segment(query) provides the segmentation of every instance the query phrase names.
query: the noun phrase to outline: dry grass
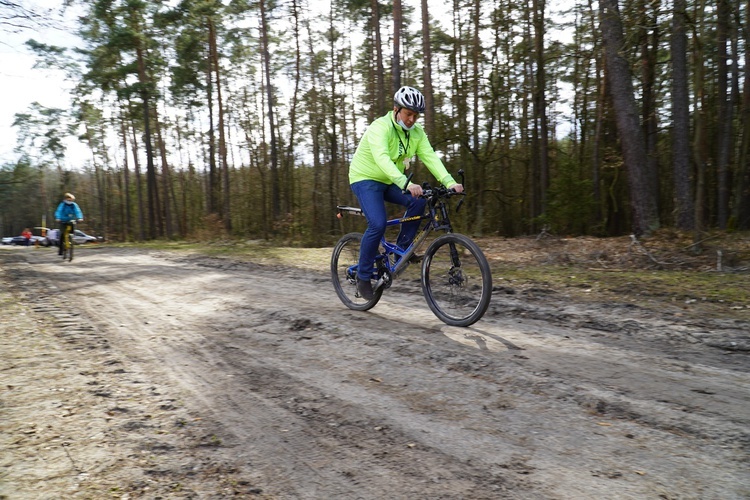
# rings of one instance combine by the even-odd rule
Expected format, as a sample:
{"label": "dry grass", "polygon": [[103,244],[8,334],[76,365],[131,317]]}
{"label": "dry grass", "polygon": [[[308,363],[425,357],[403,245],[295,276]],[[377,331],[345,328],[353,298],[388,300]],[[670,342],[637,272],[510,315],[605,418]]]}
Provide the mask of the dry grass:
{"label": "dry grass", "polygon": [[528,265],[540,265],[545,264],[582,266],[587,268],[631,270],[643,270],[742,271],[750,270],[750,234],[733,234],[719,233],[707,236],[696,244],[689,234],[666,231],[662,231],[648,238],[636,239],[629,237],[598,238],[590,237],[560,238],[551,236],[504,239],[496,238],[478,240],[489,259]]}
{"label": "dry grass", "polygon": [[[581,237],[569,238],[555,236],[510,238],[475,238],[492,266],[495,288],[510,288],[521,293],[530,290],[545,290],[570,300],[585,301],[624,302],[656,310],[682,308],[688,314],[744,320],[750,320],[750,233],[714,233],[695,243],[691,235],[672,231],[661,231],[650,237],[637,240],[627,236],[610,238]],[[224,239],[207,242],[155,242],[144,245],[150,248],[189,252],[253,262],[263,265],[299,267],[322,273],[328,273],[332,247],[310,248],[278,246],[262,240],[240,240]]]}
{"label": "dry grass", "polygon": [[651,237],[637,240],[630,237],[604,238],[583,237],[571,238],[546,237],[542,238],[486,239],[478,240],[491,263],[495,285],[511,287],[517,290],[542,289],[563,294],[571,299],[589,302],[623,302],[658,310],[681,308],[685,314],[743,320],[750,320],[750,234],[713,234],[696,244],[689,235],[663,231]]}

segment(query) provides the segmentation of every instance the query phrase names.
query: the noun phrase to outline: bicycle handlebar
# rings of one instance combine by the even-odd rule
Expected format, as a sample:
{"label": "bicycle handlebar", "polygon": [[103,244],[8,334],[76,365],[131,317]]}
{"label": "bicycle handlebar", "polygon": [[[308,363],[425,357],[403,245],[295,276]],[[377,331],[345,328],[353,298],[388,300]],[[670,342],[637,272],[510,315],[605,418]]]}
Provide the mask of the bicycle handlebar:
{"label": "bicycle handlebar", "polygon": [[436,196],[439,197],[444,197],[448,198],[456,195],[465,197],[466,193],[462,192],[461,193],[457,192],[453,189],[441,188],[433,188],[428,186],[427,188],[423,187],[423,193],[420,197],[428,199]]}
{"label": "bicycle handlebar", "polygon": [[405,194],[407,194],[409,184],[414,174],[414,172],[411,172],[407,177],[405,184],[402,189],[402,193]]}
{"label": "bicycle handlebar", "polygon": [[[449,198],[456,195],[461,196],[466,196],[465,192],[460,193],[451,188],[438,187],[434,188],[430,186],[427,182],[422,183],[423,192],[420,198],[431,199],[436,197],[439,198]],[[402,190],[404,194],[408,194],[408,186],[414,174],[412,171],[407,177],[406,183]],[[464,170],[459,168],[458,174],[461,178],[461,184],[465,184]],[[458,212],[465,198],[462,198],[456,207],[456,211]]]}

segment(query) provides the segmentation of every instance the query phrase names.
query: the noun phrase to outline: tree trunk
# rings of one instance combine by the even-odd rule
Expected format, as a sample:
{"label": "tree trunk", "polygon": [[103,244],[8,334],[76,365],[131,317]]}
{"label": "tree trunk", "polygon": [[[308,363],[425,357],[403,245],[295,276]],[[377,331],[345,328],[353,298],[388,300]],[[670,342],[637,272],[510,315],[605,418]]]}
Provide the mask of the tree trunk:
{"label": "tree trunk", "polygon": [[[331,91],[331,97],[327,100],[328,108],[323,111],[328,117],[327,124],[330,131],[328,134],[330,156],[328,166],[328,196],[327,204],[329,208],[333,207],[337,204],[338,180],[339,146],[338,127],[338,118],[337,114],[339,107],[337,97],[338,65],[334,57],[330,70],[329,77],[330,77],[329,84]],[[329,225],[328,230],[332,232],[335,228],[335,219],[329,218]],[[331,38],[330,45],[331,54],[335,51],[335,41]]]}
{"label": "tree trunk", "polygon": [[[707,223],[707,166],[709,162],[708,113],[708,107],[706,93],[705,60],[703,53],[703,45],[700,40],[701,34],[693,30],[693,44],[695,48],[692,52],[693,81],[694,105],[695,109],[693,118],[694,128],[694,135],[692,147],[693,152],[692,156],[695,167],[695,229],[695,241],[702,239]],[[704,15],[706,5],[700,1],[695,7],[695,13],[700,16]],[[698,19],[698,25],[702,24]]]}
{"label": "tree trunk", "polygon": [[650,185],[654,191],[652,196],[656,202],[658,212],[659,198],[658,125],[656,94],[655,90],[656,84],[656,70],[659,35],[657,18],[660,0],[653,0],[647,1],[642,0],[639,6],[641,19],[640,38],[641,66],[642,92],[642,119],[647,159],[648,163],[646,170],[651,176]]}
{"label": "tree trunk", "polygon": [[423,87],[422,91],[425,98],[426,110],[424,118],[424,126],[428,136],[432,136],[435,131],[435,111],[434,92],[432,82],[432,55],[430,33],[430,28],[428,2],[427,0],[421,0],[422,26],[422,45],[424,57],[423,64]]}
{"label": "tree trunk", "polygon": [[401,34],[403,27],[402,9],[401,0],[393,0],[393,18],[394,22],[393,43],[392,75],[393,87],[393,94],[401,87],[401,62],[400,58],[401,48]]}
{"label": "tree trunk", "polygon": [[134,168],[136,188],[136,192],[138,211],[138,241],[145,241],[145,221],[144,217],[146,211],[144,206],[143,191],[142,187],[143,185],[141,173],[140,163],[138,155],[138,148],[137,131],[135,126],[131,123],[131,128],[133,133],[132,148],[132,152],[134,160]]}
{"label": "tree trunk", "polygon": [[717,24],[716,35],[717,57],[717,87],[716,92],[718,113],[715,139],[717,178],[717,224],[720,229],[726,229],[729,216],[729,167],[732,130],[733,111],[732,102],[729,95],[729,68],[727,63],[728,55],[727,44],[728,40],[730,9],[728,0],[717,0]]}
{"label": "tree trunk", "polygon": [[617,0],[600,0],[600,23],[604,42],[607,76],[615,112],[617,125],[624,161],[628,174],[632,216],[632,228],[635,235],[649,234],[660,226],[656,201],[653,194],[655,190],[652,184],[652,173],[648,171],[648,164],[643,133],[640,123],[635,99],[630,66],[621,53],[624,46],[623,30]]}
{"label": "tree trunk", "polygon": [[[472,168],[469,176],[470,192],[477,194],[477,202],[472,204],[474,214],[471,228],[477,235],[481,235],[481,230],[483,223],[483,211],[485,207],[483,200],[483,191],[482,186],[485,178],[484,169],[484,163],[480,158],[481,140],[480,135],[482,134],[480,117],[481,113],[480,108],[481,93],[482,67],[481,61],[483,52],[481,42],[481,0],[472,0],[472,45],[471,49],[472,79],[472,109],[471,164]],[[461,179],[456,179],[459,183]]]}
{"label": "tree trunk", "polygon": [[385,90],[385,75],[383,59],[381,34],[380,33],[380,12],[378,0],[371,0],[371,26],[373,37],[373,45],[375,65],[374,79],[376,87],[374,95],[375,101],[373,107],[374,113],[371,118],[373,119],[384,114],[386,110],[390,108],[391,103],[386,103]]}
{"label": "tree trunk", "polygon": [[278,156],[276,134],[277,134],[275,120],[275,105],[273,87],[271,82],[272,78],[270,55],[267,17],[266,6],[267,0],[259,0],[260,12],[263,68],[264,67],[268,114],[267,112],[270,138],[270,162],[271,184],[271,209],[274,222],[279,219],[281,215],[280,190],[280,182],[278,172]]}
{"label": "tree trunk", "polygon": [[158,120],[155,120],[157,139],[159,145],[159,149],[162,168],[162,177],[161,181],[163,194],[163,207],[162,211],[164,219],[165,235],[170,240],[173,236],[173,216],[170,204],[170,198],[169,194],[171,187],[171,178],[167,155],[167,151],[165,142],[162,136],[161,127]]}
{"label": "tree trunk", "polygon": [[300,219],[301,213],[294,213],[299,210],[299,205],[295,204],[295,198],[294,194],[295,188],[295,154],[294,149],[296,144],[297,126],[297,109],[300,104],[300,87],[302,83],[302,53],[300,23],[300,13],[301,9],[297,0],[292,0],[292,10],[295,54],[294,55],[294,86],[290,108],[289,123],[289,140],[287,146],[287,150],[283,168],[284,174],[283,188],[284,212],[293,215],[296,219]]}
{"label": "tree trunk", "polygon": [[[591,168],[592,192],[594,205],[592,227],[599,227],[601,231],[605,226],[602,222],[604,215],[604,201],[602,193],[602,178],[601,180],[603,131],[604,117],[604,110],[607,92],[606,81],[602,76],[602,62],[600,57],[595,57],[595,72],[593,81],[597,87],[596,92],[596,103],[593,118],[594,122],[591,140]],[[596,35],[596,15],[592,0],[588,0],[588,24],[594,37],[594,43],[593,52],[599,52],[599,44]],[[581,128],[581,151],[585,151],[586,138],[585,127]],[[586,97],[581,107],[586,110]],[[582,164],[585,156],[581,155]],[[588,121],[584,117],[584,124]]]}
{"label": "tree trunk", "polygon": [[221,198],[222,202],[221,209],[221,217],[226,231],[231,233],[232,227],[230,196],[229,167],[227,153],[227,146],[224,116],[224,108],[222,96],[222,82],[217,45],[217,37],[216,28],[213,19],[209,17],[207,21],[209,28],[209,69],[211,67],[215,76],[217,109],[218,115],[219,151],[220,166],[219,169],[221,180]]}
{"label": "tree trunk", "polygon": [[546,96],[546,77],[544,44],[545,30],[544,26],[545,16],[545,0],[533,0],[534,48],[534,57],[536,69],[534,89],[535,94],[533,100],[536,143],[533,147],[538,153],[538,171],[539,175],[538,194],[538,215],[544,215],[547,210],[547,192],[549,188],[549,137]]}
{"label": "tree trunk", "polygon": [[132,234],[132,210],[131,205],[128,152],[128,137],[127,123],[122,108],[124,107],[121,103],[120,108],[120,129],[123,152],[123,185],[121,190],[124,208],[123,221],[121,234],[124,241],[130,241]]}
{"label": "tree trunk", "polygon": [[[742,138],[739,152],[737,181],[735,188],[735,196],[736,200],[734,213],[738,229],[745,230],[750,229],[750,50],[745,50],[744,61],[744,84],[741,113]],[[750,2],[745,2],[745,22],[743,26],[742,38],[746,40],[750,39]]]}
{"label": "tree trunk", "polygon": [[[219,176],[217,168],[216,153],[216,144],[214,118],[214,108],[213,75],[210,62],[210,56],[209,54],[205,70],[206,84],[206,92],[208,119],[208,132],[207,143],[208,141],[207,160],[208,165],[207,186],[207,212],[211,215],[217,214],[219,210]],[[209,22],[209,32],[211,30]]]}
{"label": "tree trunk", "polygon": [[138,49],[138,62],[139,80],[144,88],[141,92],[143,117],[144,123],[144,140],[146,149],[147,171],[146,181],[147,187],[149,238],[154,240],[157,236],[157,212],[159,205],[159,198],[156,171],[154,161],[151,126],[150,99],[147,80],[145,73],[145,65],[142,50]]}
{"label": "tree trunk", "polygon": [[686,0],[674,0],[674,7],[671,44],[672,76],[672,150],[674,181],[675,225],[679,230],[692,230],[695,226],[695,218],[693,196],[693,179],[690,155],[690,121],[688,75],[686,21],[687,21]]}

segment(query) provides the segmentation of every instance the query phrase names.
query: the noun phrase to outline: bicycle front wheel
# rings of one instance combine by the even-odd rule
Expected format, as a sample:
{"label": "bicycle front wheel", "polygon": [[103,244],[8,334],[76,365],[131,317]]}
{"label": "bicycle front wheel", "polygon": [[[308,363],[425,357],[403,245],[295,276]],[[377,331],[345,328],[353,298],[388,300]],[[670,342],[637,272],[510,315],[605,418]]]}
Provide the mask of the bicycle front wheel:
{"label": "bicycle front wheel", "polygon": [[334,248],[331,260],[331,271],[334,288],[341,301],[349,308],[354,310],[365,311],[375,306],[380,299],[383,291],[382,287],[374,292],[374,297],[369,301],[361,297],[357,291],[356,276],[362,237],[362,233],[349,233],[341,238]]}
{"label": "bicycle front wheel", "polygon": [[426,250],[422,266],[422,286],[425,298],[430,308],[439,319],[449,325],[466,327],[478,321],[485,313],[491,300],[492,286],[491,270],[488,261],[478,246],[468,237],[458,234],[446,234],[434,240]]}
{"label": "bicycle front wheel", "polygon": [[67,247],[68,245],[68,260],[71,261],[73,260],[74,246],[74,242],[72,232],[68,235],[68,242]]}
{"label": "bicycle front wheel", "polygon": [[62,236],[59,241],[59,245],[61,249],[60,253],[62,256],[63,261],[67,260],[68,258],[70,246],[69,241],[69,231],[66,227],[63,231]]}

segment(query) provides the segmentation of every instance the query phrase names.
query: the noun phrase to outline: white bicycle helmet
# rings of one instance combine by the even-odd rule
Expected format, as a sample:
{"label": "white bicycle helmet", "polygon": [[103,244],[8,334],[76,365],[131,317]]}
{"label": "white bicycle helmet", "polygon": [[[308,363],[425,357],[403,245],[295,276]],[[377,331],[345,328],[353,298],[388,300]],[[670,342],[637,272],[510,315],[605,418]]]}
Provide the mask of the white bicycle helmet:
{"label": "white bicycle helmet", "polygon": [[401,108],[406,108],[420,114],[424,113],[425,109],[425,99],[421,92],[409,86],[403,86],[394,94],[394,103]]}

